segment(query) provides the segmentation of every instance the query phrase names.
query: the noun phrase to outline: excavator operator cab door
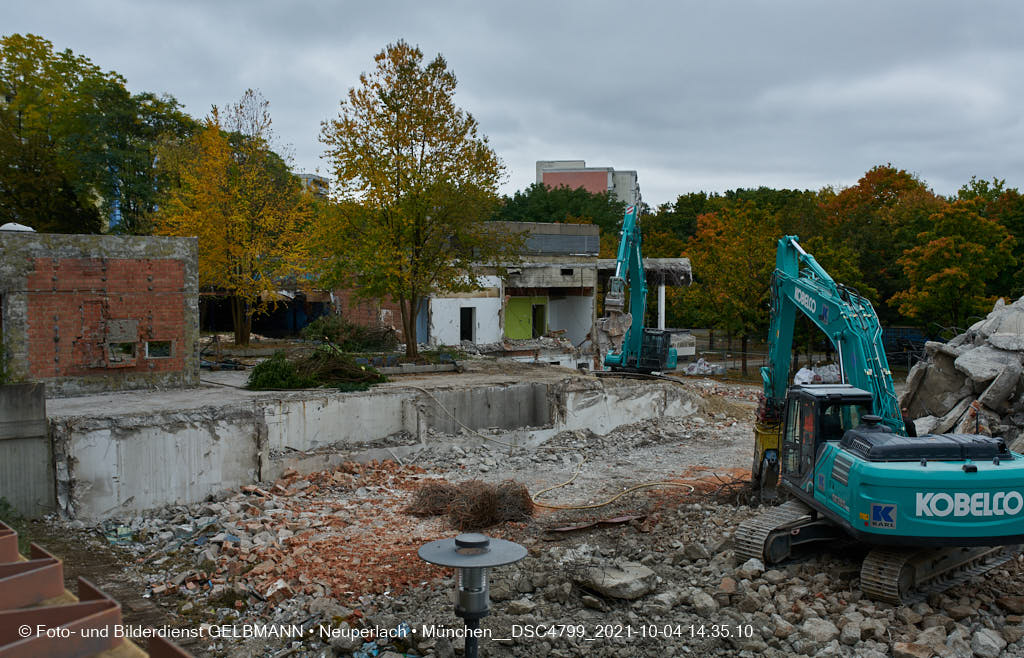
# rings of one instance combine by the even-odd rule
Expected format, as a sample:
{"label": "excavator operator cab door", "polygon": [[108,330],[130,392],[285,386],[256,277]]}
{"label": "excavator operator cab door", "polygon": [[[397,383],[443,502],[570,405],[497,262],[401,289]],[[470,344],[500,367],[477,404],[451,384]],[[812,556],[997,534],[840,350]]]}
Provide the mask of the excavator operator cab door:
{"label": "excavator operator cab door", "polygon": [[806,483],[811,481],[816,450],[817,424],[817,403],[812,398],[790,397],[787,404],[781,454],[781,476],[793,485],[802,489]]}

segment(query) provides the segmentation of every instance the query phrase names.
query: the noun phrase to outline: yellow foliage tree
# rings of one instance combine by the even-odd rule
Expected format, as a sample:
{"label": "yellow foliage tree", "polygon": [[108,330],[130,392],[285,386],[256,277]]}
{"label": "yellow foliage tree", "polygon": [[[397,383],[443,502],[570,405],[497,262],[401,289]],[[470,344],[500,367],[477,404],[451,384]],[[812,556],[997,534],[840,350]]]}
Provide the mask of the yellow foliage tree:
{"label": "yellow foliage tree", "polygon": [[306,269],[307,240],[304,236],[311,214],[310,199],[285,164],[269,147],[271,121],[266,100],[250,89],[239,102],[230,107],[224,122],[216,106],[205,120],[203,128],[188,143],[164,146],[161,163],[172,182],[156,213],[156,230],[160,234],[198,237],[200,287],[230,294],[236,344],[248,345],[253,316],[268,311],[284,278],[300,276]]}
{"label": "yellow foliage tree", "polygon": [[508,261],[517,250],[523,239],[502,234],[488,221],[497,203],[497,188],[504,175],[504,167],[479,130],[475,118],[454,105],[456,78],[440,55],[424,65],[422,50],[399,40],[375,56],[375,70],[360,76],[360,87],[351,89],[341,104],[338,117],[322,124],[321,138],[337,180],[340,199],[334,221],[322,225],[318,240],[332,282],[353,287],[362,298],[391,298],[400,305],[407,357],[418,356],[415,323],[421,301],[436,292],[469,291],[479,286],[475,265]]}

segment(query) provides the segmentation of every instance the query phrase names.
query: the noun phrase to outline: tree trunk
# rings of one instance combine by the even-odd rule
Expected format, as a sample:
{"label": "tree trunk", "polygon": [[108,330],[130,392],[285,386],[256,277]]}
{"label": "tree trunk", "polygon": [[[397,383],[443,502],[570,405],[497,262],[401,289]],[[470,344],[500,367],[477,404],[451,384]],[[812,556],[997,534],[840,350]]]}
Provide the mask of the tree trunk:
{"label": "tree trunk", "polygon": [[247,304],[244,299],[238,296],[233,296],[231,300],[231,306],[235,344],[239,346],[249,346],[250,340],[252,317]]}
{"label": "tree trunk", "polygon": [[401,311],[403,332],[406,345],[406,357],[412,359],[418,358],[419,355],[416,337],[416,306],[418,306],[418,300],[414,297],[409,299],[400,299],[399,304]]}
{"label": "tree trunk", "polygon": [[708,346],[709,351],[714,349],[714,330],[710,329],[708,334],[709,338],[709,348]]}
{"label": "tree trunk", "polygon": [[741,358],[742,362],[742,374],[747,377],[748,371],[748,350],[749,338],[747,334],[743,334],[741,340],[741,346],[742,354]]}

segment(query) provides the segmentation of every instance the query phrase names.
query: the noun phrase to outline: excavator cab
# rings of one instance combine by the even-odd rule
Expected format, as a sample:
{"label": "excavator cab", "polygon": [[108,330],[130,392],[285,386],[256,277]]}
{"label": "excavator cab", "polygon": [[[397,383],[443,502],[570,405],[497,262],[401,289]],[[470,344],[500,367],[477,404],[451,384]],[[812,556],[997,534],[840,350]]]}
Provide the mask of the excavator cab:
{"label": "excavator cab", "polygon": [[789,488],[809,493],[813,487],[814,467],[824,442],[841,440],[846,431],[858,427],[862,417],[872,413],[872,397],[870,393],[849,385],[804,385],[791,387],[788,392],[782,434],[780,461],[782,478]]}

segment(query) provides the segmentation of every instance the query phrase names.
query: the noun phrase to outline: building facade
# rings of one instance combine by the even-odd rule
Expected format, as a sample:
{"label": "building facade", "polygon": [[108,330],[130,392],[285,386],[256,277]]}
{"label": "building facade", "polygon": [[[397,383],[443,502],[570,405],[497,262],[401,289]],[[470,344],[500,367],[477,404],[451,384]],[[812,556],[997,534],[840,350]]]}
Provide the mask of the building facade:
{"label": "building facade", "polygon": [[610,167],[587,167],[584,160],[536,161],[536,183],[542,183],[553,188],[563,186],[573,189],[582,188],[592,193],[610,193],[613,198],[632,205],[640,200],[637,172],[632,170],[616,170]]}

